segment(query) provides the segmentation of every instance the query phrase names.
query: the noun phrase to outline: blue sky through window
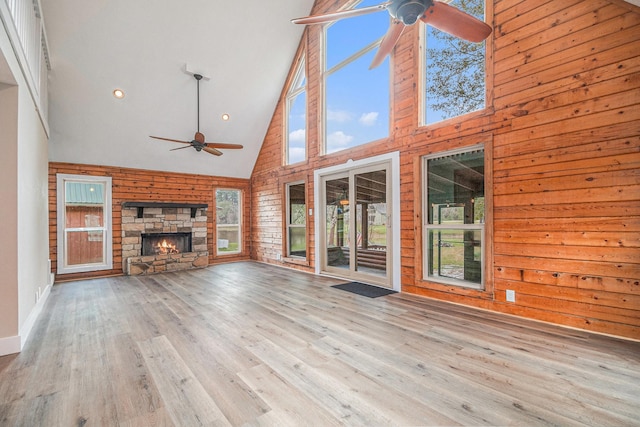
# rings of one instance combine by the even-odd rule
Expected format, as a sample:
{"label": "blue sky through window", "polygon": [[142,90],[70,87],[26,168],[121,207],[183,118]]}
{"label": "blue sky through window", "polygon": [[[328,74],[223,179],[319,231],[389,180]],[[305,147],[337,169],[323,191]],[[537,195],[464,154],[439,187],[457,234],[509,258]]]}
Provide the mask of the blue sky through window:
{"label": "blue sky through window", "polygon": [[[326,26],[325,53],[325,153],[331,153],[388,137],[390,126],[389,118],[391,85],[389,57],[378,67],[369,71],[369,66],[378,48],[372,45],[384,36],[390,24],[390,14],[382,10],[370,14],[340,20]],[[304,160],[306,94],[300,94],[291,105],[289,120],[289,164]],[[424,95],[426,123],[431,124],[449,117],[433,105],[439,100],[426,90]],[[440,37],[429,37],[427,43],[432,54],[444,47],[446,42]],[[458,78],[441,69],[435,75],[441,77],[436,84],[446,85]],[[483,0],[453,0],[450,5],[465,10],[465,5],[484,4]],[[356,9],[380,4],[382,0],[365,0],[352,7]],[[484,74],[484,62],[471,67],[467,72]],[[460,115],[480,107],[467,104],[460,107]],[[427,84],[432,84],[434,76],[426,73]],[[426,31],[430,34],[441,32],[429,26]]]}
{"label": "blue sky through window", "polygon": [[[374,141],[389,136],[389,119],[390,69],[388,59],[374,70],[367,70],[378,47],[357,58],[352,57],[381,38],[386,32],[391,20],[386,10],[366,15],[337,21],[326,29],[326,70],[330,71],[325,80],[325,108],[326,154]],[[380,4],[380,0],[365,0],[358,4],[357,8]],[[352,62],[342,62],[351,58]],[[340,64],[340,69],[333,69]]]}
{"label": "blue sky through window", "polygon": [[297,74],[287,97],[288,107],[287,129],[288,135],[288,142],[286,164],[292,164],[304,161],[306,157],[306,88],[305,61],[301,60],[298,66]]}

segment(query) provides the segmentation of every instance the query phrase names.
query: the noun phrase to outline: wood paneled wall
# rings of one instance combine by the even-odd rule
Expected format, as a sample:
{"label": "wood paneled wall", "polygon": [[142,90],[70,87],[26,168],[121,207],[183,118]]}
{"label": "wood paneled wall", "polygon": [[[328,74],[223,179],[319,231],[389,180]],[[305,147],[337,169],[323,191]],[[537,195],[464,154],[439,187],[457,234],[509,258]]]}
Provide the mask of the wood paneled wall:
{"label": "wood paneled wall", "polygon": [[[407,28],[393,54],[392,125],[389,139],[319,158],[321,98],[320,61],[320,26],[308,26],[298,49],[307,53],[308,160],[303,164],[283,166],[283,100],[278,104],[251,179],[253,212],[251,258],[311,271],[315,264],[313,225],[309,225],[309,266],[287,264],[277,259],[283,250],[284,184],[305,178],[308,206],[313,206],[313,170],[396,150],[401,152],[401,202],[402,288],[407,292],[589,330],[640,339],[640,8],[618,0],[556,1],[545,0],[487,0],[488,17],[495,30],[488,44],[488,107],[482,111],[426,127],[418,126],[419,26]],[[486,171],[490,185],[487,189],[486,290],[477,291],[423,281],[422,263],[421,156],[484,142],[489,161]],[[313,13],[334,10],[346,2],[338,0],[317,0]],[[516,303],[505,302],[505,289],[516,290]]]}
{"label": "wood paneled wall", "polygon": [[[57,281],[99,276],[123,274],[122,267],[121,232],[121,202],[135,201],[202,203],[208,204],[207,215],[207,238],[210,264],[249,259],[251,198],[249,180],[198,175],[173,173],[103,166],[61,163],[49,163],[49,233],[50,255],[53,270],[56,271],[57,259],[57,209],[56,174],[60,173],[77,175],[108,176],[112,178],[113,263],[113,269],[89,273],[76,273],[56,276]],[[219,188],[226,189],[238,189],[242,191],[243,197],[242,203],[243,209],[242,235],[243,247],[242,253],[238,255],[217,255],[215,246],[215,216],[216,208],[214,191]]]}

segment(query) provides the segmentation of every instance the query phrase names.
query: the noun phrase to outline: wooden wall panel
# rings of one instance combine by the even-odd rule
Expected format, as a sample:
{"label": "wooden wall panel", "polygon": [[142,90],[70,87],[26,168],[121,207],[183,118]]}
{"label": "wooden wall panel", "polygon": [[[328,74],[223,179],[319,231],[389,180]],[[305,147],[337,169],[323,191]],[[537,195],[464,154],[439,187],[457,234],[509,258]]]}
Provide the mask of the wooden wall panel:
{"label": "wooden wall panel", "polygon": [[[418,25],[405,30],[392,56],[392,130],[388,139],[330,155],[319,157],[321,136],[321,27],[307,26],[299,50],[307,52],[308,161],[291,167],[282,165],[283,101],[278,105],[251,179],[253,204],[263,210],[252,215],[252,259],[284,265],[277,257],[282,253],[282,212],[284,183],[306,178],[308,203],[313,206],[313,170],[396,150],[401,152],[401,276],[403,291],[564,325],[640,339],[640,73],[640,9],[619,0],[557,1],[545,0],[487,2],[488,20],[496,29],[488,43],[488,105],[485,110],[425,127],[418,126],[419,48]],[[488,279],[484,292],[434,283],[422,279],[421,156],[484,142],[487,152],[489,187],[485,269]],[[339,0],[317,0],[313,13],[335,10],[348,2]],[[312,271],[316,255],[309,251],[309,266],[291,266]],[[516,291],[516,303],[506,303],[505,290]],[[312,225],[308,229],[310,246],[315,238]]]}
{"label": "wooden wall panel", "polygon": [[[113,269],[105,271],[57,275],[56,280],[72,280],[88,277],[123,274],[122,267],[121,206],[124,201],[144,201],[167,202],[208,203],[207,216],[207,236],[210,264],[225,262],[249,258],[250,236],[251,195],[249,180],[198,175],[172,173],[102,166],[61,163],[49,163],[49,234],[50,256],[54,273],[57,269],[57,213],[56,174],[60,173],[77,175],[110,176],[112,180],[113,261]],[[240,189],[243,193],[243,252],[238,255],[229,255],[217,256],[215,249],[215,208],[214,191],[218,188]]]}

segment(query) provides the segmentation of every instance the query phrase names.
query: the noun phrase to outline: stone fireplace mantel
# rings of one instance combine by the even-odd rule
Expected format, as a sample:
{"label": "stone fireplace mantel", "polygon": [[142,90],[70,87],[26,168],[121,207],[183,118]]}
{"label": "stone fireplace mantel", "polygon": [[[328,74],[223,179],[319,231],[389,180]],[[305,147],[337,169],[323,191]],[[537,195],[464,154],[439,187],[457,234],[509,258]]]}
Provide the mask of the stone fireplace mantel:
{"label": "stone fireplace mantel", "polygon": [[137,208],[138,219],[143,217],[144,208],[189,208],[191,213],[191,218],[195,217],[197,209],[207,209],[209,204],[196,204],[192,203],[172,202],[159,202],[137,201],[131,201],[127,202],[123,202],[122,205],[123,208]]}
{"label": "stone fireplace mantel", "polygon": [[[178,203],[168,202],[134,202],[122,202],[122,250],[123,272],[128,275],[141,275],[203,267],[208,266],[207,231],[207,204]],[[142,235],[155,233],[191,233],[192,251],[178,254],[152,255],[142,256]]]}

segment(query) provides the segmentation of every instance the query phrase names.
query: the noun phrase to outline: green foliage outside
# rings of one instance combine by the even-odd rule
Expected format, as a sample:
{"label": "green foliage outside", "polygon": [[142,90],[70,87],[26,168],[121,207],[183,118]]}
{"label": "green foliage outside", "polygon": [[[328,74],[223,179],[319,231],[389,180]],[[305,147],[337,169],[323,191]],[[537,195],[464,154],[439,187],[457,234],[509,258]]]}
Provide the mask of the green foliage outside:
{"label": "green foliage outside", "polygon": [[[484,108],[485,104],[485,43],[473,43],[465,41],[438,30],[428,27],[426,81],[427,110],[435,111],[434,117],[426,117],[426,123],[432,123],[439,120],[438,116],[446,119]],[[484,0],[455,0],[452,5],[480,19],[484,19]]]}
{"label": "green foliage outside", "polygon": [[221,252],[238,252],[239,250],[239,246],[237,242],[229,242],[228,246],[223,248],[218,248],[218,251]]}
{"label": "green foliage outside", "polygon": [[236,190],[216,190],[216,206],[217,224],[239,224],[239,203],[240,191]]}

